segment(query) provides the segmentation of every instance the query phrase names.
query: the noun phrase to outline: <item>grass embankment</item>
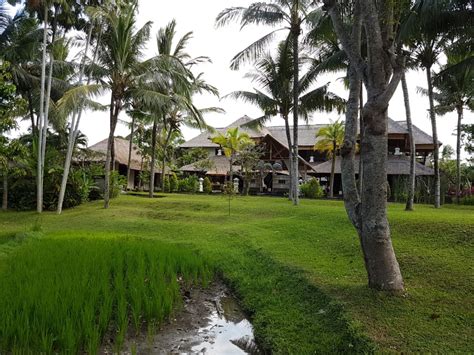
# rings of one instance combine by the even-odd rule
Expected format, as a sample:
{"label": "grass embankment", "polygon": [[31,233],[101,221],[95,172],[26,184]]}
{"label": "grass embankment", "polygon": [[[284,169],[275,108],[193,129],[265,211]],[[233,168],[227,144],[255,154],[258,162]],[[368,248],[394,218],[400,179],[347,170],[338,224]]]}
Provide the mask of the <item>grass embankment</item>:
{"label": "grass embankment", "polygon": [[205,284],[212,276],[209,268],[196,253],[150,241],[124,240],[95,240],[91,239],[63,240],[45,239],[28,242],[11,255],[0,278],[0,353],[11,351],[15,353],[67,353],[76,354],[83,350],[91,354],[97,353],[105,335],[114,340],[114,348],[119,351],[128,332],[138,333],[147,329],[151,334],[167,318],[181,301],[181,296],[177,276],[181,277],[184,284]]}
{"label": "grass embankment", "polygon": [[[303,201],[300,207],[293,207],[284,199],[255,197],[237,198],[232,201],[232,216],[227,216],[227,199],[217,196],[168,195],[164,198],[152,200],[123,196],[114,202],[109,210],[103,210],[99,201],[65,212],[62,216],[43,214],[40,222],[45,234],[44,239],[74,239],[144,238],[196,248],[218,267],[239,294],[245,308],[251,313],[257,337],[264,346],[278,352],[294,353],[368,351],[372,346],[363,335],[368,336],[379,351],[472,352],[474,275],[471,259],[473,251],[474,209],[470,207],[445,207],[438,211],[428,206],[418,206],[415,212],[405,212],[402,205],[390,205],[389,211],[393,240],[407,288],[406,297],[395,297],[369,290],[366,285],[366,276],[356,233],[348,221],[342,203],[337,201]],[[38,217],[33,213],[0,213],[1,235],[5,241],[15,233],[31,229]],[[2,266],[1,249],[9,250],[10,241],[0,246],[0,273]],[[3,257],[3,267],[11,262]]]}

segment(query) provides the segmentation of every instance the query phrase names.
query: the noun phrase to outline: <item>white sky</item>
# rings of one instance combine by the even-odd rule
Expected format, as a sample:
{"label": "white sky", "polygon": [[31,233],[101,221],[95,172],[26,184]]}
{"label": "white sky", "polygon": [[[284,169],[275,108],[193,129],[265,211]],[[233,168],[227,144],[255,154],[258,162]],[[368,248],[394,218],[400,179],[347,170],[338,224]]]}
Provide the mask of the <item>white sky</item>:
{"label": "white sky", "polygon": [[[156,54],[155,36],[158,30],[174,18],[177,22],[178,37],[191,30],[195,34],[188,47],[188,52],[193,56],[205,55],[212,59],[212,64],[202,65],[195,70],[204,72],[207,81],[218,88],[222,96],[236,90],[252,90],[253,86],[249,80],[243,78],[244,74],[250,70],[252,66],[247,66],[238,71],[229,70],[230,59],[238,52],[267,32],[269,28],[264,26],[247,28],[241,31],[238,25],[231,25],[216,29],[214,23],[217,14],[224,8],[234,6],[246,6],[256,0],[202,0],[198,1],[188,0],[158,1],[154,0],[139,0],[138,26],[142,25],[147,21],[153,21],[152,35],[146,54],[146,58]],[[225,126],[245,114],[251,117],[261,116],[260,110],[252,105],[228,99],[222,101],[210,95],[196,97],[195,102],[197,107],[219,106],[225,109],[226,114],[210,114],[205,118],[209,125],[216,127]],[[417,93],[417,86],[426,87],[426,73],[421,71],[411,72],[407,75],[410,94],[413,123],[431,135],[431,126],[428,114],[428,99]],[[109,131],[108,112],[85,112],[82,119],[80,130],[87,135],[91,145],[107,137]],[[456,114],[453,112],[437,119],[439,139],[445,144],[455,145]],[[389,116],[396,120],[405,120],[405,114],[401,86],[390,102]],[[327,76],[322,76],[319,82],[319,86],[331,81],[330,90],[347,99],[347,92],[338,79],[344,73]],[[316,113],[313,117],[311,123],[323,123],[339,118],[338,113]],[[186,140],[196,136],[200,131],[184,128],[183,132]],[[128,130],[125,125],[119,123],[115,135],[128,135]],[[472,112],[465,112],[464,123],[474,123],[474,116]],[[275,117],[271,125],[281,125],[282,121]],[[122,114],[121,118],[127,120],[126,114]]]}

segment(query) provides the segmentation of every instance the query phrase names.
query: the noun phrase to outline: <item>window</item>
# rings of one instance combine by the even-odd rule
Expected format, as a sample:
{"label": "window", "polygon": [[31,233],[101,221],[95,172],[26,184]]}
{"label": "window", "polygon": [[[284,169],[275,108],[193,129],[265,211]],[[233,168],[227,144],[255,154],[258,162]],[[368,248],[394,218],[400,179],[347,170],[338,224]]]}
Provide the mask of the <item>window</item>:
{"label": "window", "polygon": [[279,181],[278,179],[278,184],[284,184],[282,185],[286,184],[286,180],[284,180],[280,179]]}

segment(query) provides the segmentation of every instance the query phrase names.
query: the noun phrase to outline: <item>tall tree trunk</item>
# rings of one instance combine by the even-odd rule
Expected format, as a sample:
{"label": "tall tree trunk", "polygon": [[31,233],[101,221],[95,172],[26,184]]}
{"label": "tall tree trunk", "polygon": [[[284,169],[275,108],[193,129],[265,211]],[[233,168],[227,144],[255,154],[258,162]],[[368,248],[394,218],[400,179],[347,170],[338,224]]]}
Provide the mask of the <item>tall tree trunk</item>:
{"label": "tall tree trunk", "polygon": [[128,184],[130,180],[131,170],[130,166],[131,164],[131,159],[133,143],[133,139],[135,122],[135,117],[132,116],[131,131],[130,135],[129,148],[128,154],[127,171],[127,191],[128,189]]}
{"label": "tall tree trunk", "polygon": [[[46,92],[44,111],[43,134],[41,145],[41,172],[40,170],[41,177],[40,182],[41,196],[41,200],[43,200],[44,171],[45,162],[47,137],[49,122],[49,109],[51,98],[52,79],[53,75],[54,59],[54,51],[52,47],[49,54],[50,58],[50,62]],[[54,46],[57,30],[57,21],[59,6],[58,4],[54,4],[54,17],[52,26],[52,30],[51,45]]]}
{"label": "tall tree trunk", "polygon": [[283,117],[285,124],[285,131],[287,139],[289,155],[289,168],[288,166],[289,172],[290,183],[289,192],[289,197],[288,195],[289,200],[293,201],[294,189],[294,181],[293,177],[294,173],[293,168],[293,153],[291,136],[291,132],[288,119],[289,121],[288,114]]}
{"label": "tall tree trunk", "polygon": [[8,169],[7,166],[4,170],[3,175],[3,184],[2,203],[2,210],[6,211],[8,208]]}
{"label": "tall tree trunk", "polygon": [[[381,290],[399,291],[404,289],[403,280],[392,245],[386,212],[387,186],[387,146],[388,106],[401,78],[400,58],[395,55],[391,58],[387,53],[396,53],[393,49],[393,2],[382,2],[379,9],[373,1],[361,1],[355,3],[352,25],[352,33],[349,34],[339,12],[338,3],[334,0],[324,0],[324,7],[329,14],[338,37],[350,61],[349,77],[350,92],[346,113],[346,126],[344,143],[341,152],[343,159],[342,170],[345,205],[350,219],[357,230],[359,235],[369,282],[369,287]],[[367,91],[367,100],[363,109],[363,135],[360,154],[363,161],[363,178],[371,183],[363,184],[361,196],[358,196],[354,173],[355,166],[354,162],[360,79],[364,80]],[[361,30],[363,24],[367,38],[367,61],[361,55]],[[379,14],[384,15],[379,20]]]}
{"label": "tall tree trunk", "polygon": [[334,196],[334,177],[335,173],[336,155],[336,144],[334,141],[333,146],[332,159],[331,168],[330,181],[330,185],[329,198],[333,198]]}
{"label": "tall tree trunk", "polygon": [[[74,112],[72,116],[68,138],[68,145],[62,178],[58,201],[57,210],[57,214],[61,214],[62,212],[63,203],[66,190],[74,149],[78,132],[78,128],[82,113],[82,107],[79,107],[79,112]],[[78,82],[80,86],[82,83],[85,67],[85,63],[91,39],[93,26],[91,24],[89,29],[85,48],[83,57],[81,63],[79,77]],[[76,120],[76,114],[77,116],[77,123]],[[89,84],[90,76],[88,82]],[[95,54],[94,57],[95,60]]]}
{"label": "tall tree trunk", "polygon": [[31,133],[32,132],[33,137],[36,136],[37,132],[35,121],[33,104],[33,100],[32,95],[30,90],[28,90],[28,109],[30,117],[31,125],[32,129]]}
{"label": "tall tree trunk", "polygon": [[460,205],[461,184],[461,172],[460,168],[461,154],[461,125],[463,117],[463,106],[462,104],[457,107],[458,120],[457,123],[457,132],[456,155],[456,203]]}
{"label": "tall tree trunk", "polygon": [[44,8],[44,18],[43,41],[42,56],[41,73],[40,96],[40,109],[37,128],[38,128],[38,135],[37,158],[37,174],[36,178],[37,182],[37,212],[41,213],[43,209],[43,198],[42,165],[42,146],[43,136],[44,114],[45,87],[46,75],[46,65],[47,49],[48,27],[48,8],[46,5]]}
{"label": "tall tree trunk", "polygon": [[156,139],[158,122],[158,118],[156,116],[154,119],[152,131],[151,157],[150,173],[149,190],[149,198],[153,198],[154,194],[155,178],[156,153]]}
{"label": "tall tree trunk", "polygon": [[114,93],[111,94],[110,117],[110,128],[108,140],[107,145],[107,150],[105,166],[104,195],[104,207],[105,209],[109,208],[110,204],[110,182],[111,172],[112,156],[112,152],[114,145],[114,135],[120,110],[120,99],[114,99]]}
{"label": "tall tree trunk", "polygon": [[163,148],[162,170],[161,173],[161,189],[163,193],[164,191],[164,182],[166,170],[165,168],[167,159],[167,148],[169,144],[169,142],[171,138],[172,130],[170,125],[170,128],[167,133],[167,134]]}
{"label": "tall tree trunk", "polygon": [[293,43],[293,173],[294,171],[293,180],[294,183],[293,188],[293,205],[299,205],[299,183],[298,181],[299,177],[298,142],[298,132],[299,88],[299,37],[301,33],[301,28],[300,19],[298,15],[298,1],[294,1],[292,13],[292,26],[291,30]]}
{"label": "tall tree trunk", "polygon": [[416,148],[414,140],[412,123],[411,112],[409,97],[405,73],[403,73],[401,80],[405,108],[406,114],[406,121],[407,125],[410,148],[410,173],[408,181],[408,193],[405,210],[409,211],[413,211],[416,177]]}
{"label": "tall tree trunk", "polygon": [[[362,141],[363,133],[363,107],[364,103],[363,96],[363,85],[361,81],[360,83],[359,104],[359,137],[360,141]],[[358,188],[359,194],[361,194],[363,187],[363,166],[362,159],[359,159],[359,169]]]}
{"label": "tall tree trunk", "polygon": [[434,148],[434,154],[433,158],[434,162],[434,208],[440,208],[441,204],[440,180],[439,159],[439,149],[437,128],[436,115],[434,107],[434,102],[433,85],[431,73],[431,67],[426,67],[425,70],[426,70],[428,89],[429,107],[430,107],[429,111],[432,128],[432,133]]}

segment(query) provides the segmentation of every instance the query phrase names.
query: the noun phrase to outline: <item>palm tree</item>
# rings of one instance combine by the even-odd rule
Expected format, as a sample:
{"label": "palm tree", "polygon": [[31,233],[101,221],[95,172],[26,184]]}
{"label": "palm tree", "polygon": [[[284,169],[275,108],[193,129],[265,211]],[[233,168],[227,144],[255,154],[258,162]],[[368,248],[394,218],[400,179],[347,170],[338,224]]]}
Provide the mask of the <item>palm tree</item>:
{"label": "palm tree", "polygon": [[253,142],[247,133],[239,131],[239,127],[237,127],[228,129],[224,135],[221,133],[211,138],[212,142],[221,146],[223,150],[225,155],[229,160],[229,174],[228,187],[230,190],[232,183],[233,167],[233,163],[239,151],[243,148],[248,144]]}
{"label": "palm tree", "polygon": [[337,120],[322,128],[318,131],[316,135],[317,141],[315,145],[314,144],[314,149],[324,152],[327,152],[328,157],[332,160],[331,168],[330,183],[329,197],[333,199],[334,193],[334,181],[336,158],[341,147],[343,143],[344,137],[344,122],[340,122]]}
{"label": "palm tree", "polygon": [[[290,184],[294,183],[296,179],[291,178],[294,174],[292,140],[289,119],[294,106],[292,91],[293,85],[293,58],[290,46],[290,38],[278,45],[278,51],[275,57],[267,53],[256,65],[256,70],[246,75],[261,87],[254,92],[246,91],[238,91],[230,93],[227,97],[238,99],[251,103],[257,106],[263,111],[264,115],[249,124],[253,125],[262,125],[272,117],[278,114],[284,121],[289,153]],[[345,107],[345,100],[330,92],[327,84],[316,88],[311,88],[319,72],[316,68],[315,62],[311,61],[312,66],[307,72],[303,74],[298,85],[298,108],[302,117],[307,121],[311,112],[320,111],[328,111],[336,109],[341,113]],[[294,192],[293,185],[290,186],[290,195]]]}
{"label": "palm tree", "polygon": [[106,89],[110,90],[109,122],[110,126],[105,167],[104,198],[104,208],[108,208],[110,203],[110,174],[113,162],[114,135],[119,115],[125,104],[125,100],[131,95],[131,91],[136,87],[137,76],[142,75],[146,67],[140,60],[144,46],[149,37],[151,22],[148,22],[139,29],[135,30],[135,15],[137,7],[137,1],[125,4],[119,3],[115,9],[107,12],[104,18],[104,29],[97,58],[97,64],[93,69]]}
{"label": "palm tree", "polygon": [[[437,76],[434,81],[434,85],[437,91],[433,93],[434,99],[439,103],[435,107],[437,115],[443,115],[449,112],[456,111],[457,115],[457,133],[456,156],[456,200],[459,205],[460,199],[461,175],[461,141],[462,121],[465,107],[473,111],[474,107],[474,100],[473,102],[474,89],[472,83],[474,78],[472,68],[468,67],[459,67],[463,69],[456,72],[450,72]],[[448,63],[444,69],[454,66],[465,59],[463,58],[448,57]]]}
{"label": "palm tree", "polygon": [[293,146],[288,148],[292,149],[293,159],[292,169],[293,189],[292,193],[294,204],[298,204],[297,182],[298,176],[298,146],[299,90],[298,86],[299,82],[300,57],[299,48],[299,39],[304,25],[310,22],[310,20],[321,16],[321,8],[314,6],[315,2],[308,0],[271,0],[268,2],[257,2],[252,4],[247,7],[234,7],[223,10],[217,17],[216,22],[219,27],[232,21],[236,21],[240,19],[241,28],[251,24],[263,24],[275,27],[281,25],[285,26],[273,30],[240,52],[232,59],[231,68],[237,69],[241,63],[247,60],[253,60],[260,56],[263,51],[274,38],[278,31],[286,30],[289,31],[291,39],[293,60],[293,89],[292,93],[293,99]]}

